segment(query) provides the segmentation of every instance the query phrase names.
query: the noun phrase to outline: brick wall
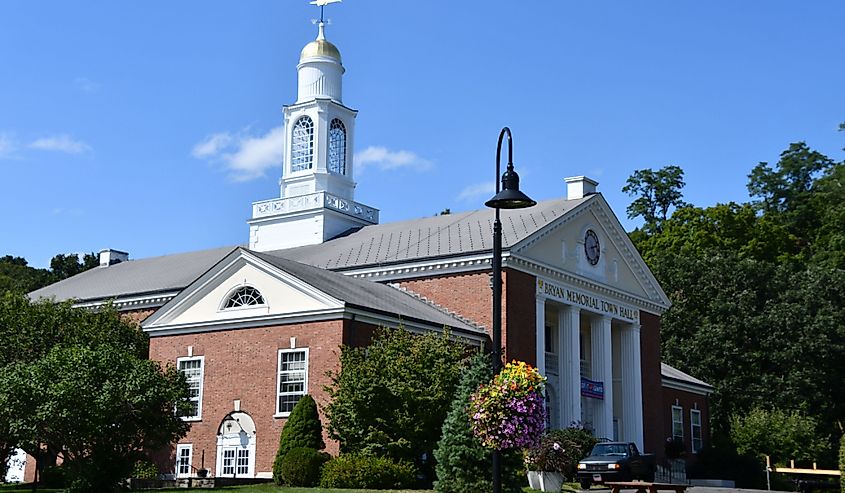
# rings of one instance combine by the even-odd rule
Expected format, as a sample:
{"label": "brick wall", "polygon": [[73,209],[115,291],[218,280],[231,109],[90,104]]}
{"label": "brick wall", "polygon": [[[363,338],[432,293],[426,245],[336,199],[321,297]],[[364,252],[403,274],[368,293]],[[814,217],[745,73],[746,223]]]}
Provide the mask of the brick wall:
{"label": "brick wall", "polygon": [[[676,405],[683,408],[683,435],[687,461],[691,463],[692,455],[692,448],[691,425],[690,410],[697,409],[701,411],[702,439],[705,446],[709,443],[710,432],[709,427],[709,409],[708,396],[670,388],[662,388],[661,409],[665,417],[662,429],[664,439],[672,436],[672,406]],[[660,457],[664,455],[662,446],[659,452]]]}
{"label": "brick wall", "polygon": [[[193,356],[204,356],[204,370],[202,420],[193,423],[188,435],[178,443],[193,443],[193,466],[199,469],[201,453],[205,450],[205,467],[216,474],[216,435],[220,424],[225,415],[234,409],[233,400],[241,400],[241,410],[252,416],[256,426],[256,473],[271,472],[280,432],[286,420],[272,417],[276,412],[277,359],[278,350],[290,348],[290,337],[296,337],[296,348],[309,347],[308,393],[313,396],[320,408],[328,401],[322,387],[330,382],[325,372],[338,366],[338,348],[343,338],[343,320],[330,321],[265,327],[152,338],[150,342],[150,357],[154,360],[175,364],[177,358],[188,356],[188,346],[193,346]],[[338,445],[325,437],[328,452],[336,454]],[[166,470],[172,470],[175,463],[172,449],[166,461]],[[325,419],[321,409],[320,414],[325,426]]]}
{"label": "brick wall", "polygon": [[399,281],[399,285],[471,320],[477,324],[490,328],[492,324],[492,292],[490,288],[490,276],[489,271],[448,275],[440,277],[430,277]]}
{"label": "brick wall", "polygon": [[504,278],[503,300],[505,304],[503,318],[503,337],[506,347],[506,361],[517,359],[536,365],[536,306],[535,297],[536,291],[535,276],[509,269],[505,269]]}
{"label": "brick wall", "polygon": [[640,332],[643,414],[644,450],[650,453],[662,452],[665,436],[663,432],[665,420],[662,407],[662,387],[660,345],[660,318],[656,315],[642,311],[640,312],[641,334]]}

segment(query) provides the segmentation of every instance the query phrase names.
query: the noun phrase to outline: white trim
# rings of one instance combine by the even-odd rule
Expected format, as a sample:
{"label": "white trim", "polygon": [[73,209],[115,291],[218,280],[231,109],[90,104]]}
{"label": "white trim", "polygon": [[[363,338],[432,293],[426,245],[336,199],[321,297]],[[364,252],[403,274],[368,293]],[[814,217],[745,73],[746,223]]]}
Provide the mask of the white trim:
{"label": "white trim", "polygon": [[[444,274],[461,273],[491,269],[492,252],[485,253],[446,257],[435,259],[429,259],[407,262],[400,262],[392,266],[382,266],[342,269],[335,271],[346,275],[358,278],[375,278],[380,281],[403,280],[436,276],[440,276]],[[509,252],[503,252],[503,259],[507,256]]]}
{"label": "white trim", "polygon": [[[310,361],[309,363],[310,352],[308,347],[291,349],[287,348],[278,350],[277,363],[277,383],[274,395],[276,400],[274,417],[286,417],[290,415],[290,412],[282,412],[279,408],[279,398],[283,395],[300,395],[300,397],[308,394],[308,388]],[[305,366],[303,386],[303,390],[302,394],[289,393],[283,394],[281,392],[281,374],[282,354],[288,354],[291,353],[304,353],[305,357]]]}
{"label": "white trim", "polygon": [[[174,473],[176,478],[187,478],[192,476],[192,444],[178,444],[176,448],[176,461]],[[181,473],[180,471],[182,452],[184,450],[188,450],[187,473]]]}
{"label": "white trim", "polygon": [[[701,415],[701,411],[698,409],[690,409],[690,450],[694,453],[698,453],[703,447],[703,428]],[[698,417],[699,439],[699,446],[700,447],[696,448],[695,443],[695,435],[694,431],[695,427],[693,421],[693,415],[695,415]]]}
{"label": "white trim", "polygon": [[180,363],[187,361],[200,361],[199,376],[199,389],[197,405],[197,414],[192,416],[184,416],[181,418],[185,421],[202,421],[202,402],[203,398],[204,376],[205,365],[204,362],[204,356],[189,356],[187,357],[181,357],[177,358],[177,368],[181,373]]}
{"label": "white trim", "polygon": [[164,292],[160,293],[132,296],[125,298],[120,298],[120,294],[110,298],[87,301],[81,301],[73,304],[73,308],[98,308],[106,305],[110,302],[115,308],[127,310],[131,309],[152,308],[157,308],[164,305],[180,293],[182,291],[176,291]]}
{"label": "white trim", "polygon": [[672,437],[676,437],[675,432],[675,411],[677,410],[680,417],[680,430],[681,434],[680,437],[683,441],[684,437],[684,418],[683,407],[676,405],[672,405],[671,408],[672,412],[671,415],[672,425],[671,429]]}
{"label": "white trim", "polygon": [[[218,305],[217,312],[221,312],[225,311],[227,312],[247,309],[264,308],[269,308],[265,297],[257,287],[251,283],[248,283],[244,281],[244,282],[238,284],[229,289]],[[226,308],[225,306],[233,295],[238,291],[247,287],[251,288],[256,292],[257,292],[263,301],[263,303],[252,305],[243,305],[236,307]]]}
{"label": "white trim", "polygon": [[674,379],[670,377],[662,377],[661,383],[662,387],[677,390],[693,393],[699,395],[706,396],[713,392],[713,388],[708,386],[703,386],[692,383],[685,382]]}

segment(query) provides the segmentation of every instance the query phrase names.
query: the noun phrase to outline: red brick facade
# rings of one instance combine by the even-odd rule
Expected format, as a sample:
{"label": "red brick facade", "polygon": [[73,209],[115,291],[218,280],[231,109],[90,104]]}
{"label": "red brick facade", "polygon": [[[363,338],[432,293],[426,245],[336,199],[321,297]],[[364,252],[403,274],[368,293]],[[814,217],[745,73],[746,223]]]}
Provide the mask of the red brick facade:
{"label": "red brick facade", "polygon": [[[200,468],[200,456],[205,452],[205,467],[215,473],[217,431],[223,418],[234,409],[234,400],[240,400],[240,409],[251,416],[256,426],[256,473],[271,471],[280,433],[286,419],[273,417],[276,412],[276,391],[278,368],[278,350],[291,348],[291,337],[295,337],[296,348],[309,348],[308,374],[308,393],[314,397],[321,411],[327,399],[322,387],[330,382],[325,372],[338,368],[338,349],[344,338],[344,322],[340,320],[200,333],[184,335],[152,338],[150,342],[150,358],[175,365],[177,358],[188,356],[188,347],[192,346],[194,356],[204,356],[204,373],[201,421],[193,422],[190,433],[178,443],[193,443],[193,467]],[[328,452],[337,453],[337,445],[325,436]],[[162,470],[172,470],[176,459],[171,454]]]}
{"label": "red brick facade", "polygon": [[[692,447],[691,410],[698,410],[701,414],[701,420],[702,446],[706,446],[709,442],[710,433],[709,420],[710,419],[708,397],[701,394],[663,386],[660,410],[664,417],[661,429],[664,440],[672,435],[672,406],[680,407],[683,420],[683,440],[688,463],[694,458]],[[662,444],[658,454],[663,455]]]}

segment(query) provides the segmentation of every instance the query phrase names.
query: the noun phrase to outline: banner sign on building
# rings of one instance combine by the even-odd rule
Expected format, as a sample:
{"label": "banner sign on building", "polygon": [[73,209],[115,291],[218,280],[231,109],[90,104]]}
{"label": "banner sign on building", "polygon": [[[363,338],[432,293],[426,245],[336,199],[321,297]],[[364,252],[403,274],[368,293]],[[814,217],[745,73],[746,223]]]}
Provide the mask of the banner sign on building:
{"label": "banner sign on building", "polygon": [[603,400],[604,392],[604,386],[603,382],[593,381],[583,377],[581,377],[581,395],[585,397],[599,399]]}
{"label": "banner sign on building", "polygon": [[538,294],[563,303],[580,307],[592,311],[605,314],[612,317],[632,322],[639,322],[639,310],[635,308],[602,298],[597,296],[559,285],[542,278],[537,278],[537,290]]}

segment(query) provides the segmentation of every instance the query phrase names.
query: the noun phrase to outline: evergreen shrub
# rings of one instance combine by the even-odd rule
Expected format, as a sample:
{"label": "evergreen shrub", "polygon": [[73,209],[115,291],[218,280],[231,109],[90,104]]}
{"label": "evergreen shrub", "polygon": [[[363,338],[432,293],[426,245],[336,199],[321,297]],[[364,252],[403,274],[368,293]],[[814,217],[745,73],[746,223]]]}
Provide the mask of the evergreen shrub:
{"label": "evergreen shrub", "polygon": [[414,485],[416,478],[416,471],[412,463],[401,461],[395,461],[389,458],[354,454],[343,454],[328,461],[323,467],[320,483],[321,488],[391,489],[408,489]]}
{"label": "evergreen shrub", "polygon": [[[483,446],[474,436],[469,415],[467,411],[471,396],[480,385],[488,383],[492,379],[491,361],[489,356],[479,352],[471,357],[458,385],[449,411],[442,428],[442,437],[434,452],[437,479],[434,483],[434,489],[439,493],[472,493],[484,491],[492,491],[492,476],[491,451]],[[520,492],[523,481],[522,469],[522,455],[517,451],[502,451],[502,487],[504,492]]]}
{"label": "evergreen shrub", "polygon": [[316,450],[321,450],[325,448],[325,444],[322,438],[322,426],[314,399],[309,395],[304,395],[295,405],[284,426],[280,435],[279,447],[273,465],[273,478],[275,483],[279,485],[283,484],[282,466],[285,455],[294,448],[310,448]]}
{"label": "evergreen shrub", "polygon": [[320,481],[321,467],[331,458],[329,454],[318,451],[312,448],[301,447],[290,449],[285,455],[281,465],[281,475],[285,484],[290,486],[305,487],[317,486]]}

